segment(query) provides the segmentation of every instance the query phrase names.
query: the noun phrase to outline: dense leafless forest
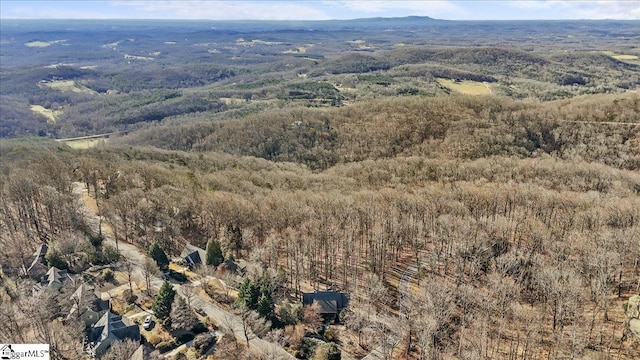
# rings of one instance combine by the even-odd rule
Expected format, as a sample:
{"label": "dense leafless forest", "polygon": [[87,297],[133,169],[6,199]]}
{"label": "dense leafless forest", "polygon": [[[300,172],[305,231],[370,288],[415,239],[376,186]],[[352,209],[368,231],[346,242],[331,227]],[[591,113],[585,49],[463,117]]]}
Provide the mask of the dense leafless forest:
{"label": "dense leafless forest", "polygon": [[[71,92],[44,86],[30,89],[19,80],[36,73],[28,67],[2,68],[2,91],[3,135],[17,138],[0,140],[0,208],[1,280],[0,340],[10,342],[49,342],[61,360],[81,357],[82,326],[57,320],[67,309],[70,289],[34,296],[20,271],[40,243],[47,243],[61,263],[80,275],[90,265],[114,263],[107,251],[91,244],[97,235],[77,190],[85,187],[89,202],[116,240],[146,252],[156,244],[174,259],[188,242],[208,251],[211,243],[218,243],[225,258],[246,262],[251,270],[239,277],[221,276],[229,286],[226,296],[242,299],[244,278],[268,288],[271,305],[266,329],[254,324],[253,331],[300,358],[334,359],[333,343],[344,358],[360,358],[377,349],[388,359],[632,359],[640,356],[640,338],[629,330],[625,312],[629,297],[640,293],[640,104],[637,61],[620,61],[602,50],[639,54],[602,34],[595,50],[571,43],[571,53],[561,53],[548,38],[520,49],[448,44],[424,44],[311,57],[249,63],[226,65],[205,72],[206,65],[184,65],[190,72],[177,81],[151,64],[138,88],[126,88],[139,81],[73,66],[36,71],[68,71],[75,83],[105,94]],[[291,309],[304,293],[327,288],[349,293],[350,301],[338,323],[323,329],[308,308],[291,320]],[[85,135],[103,132],[118,132],[86,149],[51,139],[58,135]],[[19,126],[20,114],[30,111],[24,101],[65,112],[52,123],[26,114],[30,120]],[[250,358],[257,355],[232,350],[237,339],[223,338],[214,358]],[[462,94],[457,86],[467,81],[485,85],[490,93]],[[245,317],[239,300],[216,299]],[[234,35],[232,45],[253,50]],[[220,274],[205,267],[201,274]],[[126,265],[114,266],[126,275]]]}

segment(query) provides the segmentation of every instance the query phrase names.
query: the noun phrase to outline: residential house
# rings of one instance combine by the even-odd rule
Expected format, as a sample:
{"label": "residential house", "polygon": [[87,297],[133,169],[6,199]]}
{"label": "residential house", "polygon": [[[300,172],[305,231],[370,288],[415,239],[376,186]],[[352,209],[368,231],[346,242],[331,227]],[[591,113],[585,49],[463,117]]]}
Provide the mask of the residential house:
{"label": "residential house", "polygon": [[306,306],[316,303],[318,305],[320,314],[326,321],[339,320],[339,315],[342,310],[347,307],[349,299],[348,294],[334,291],[316,291],[312,293],[303,293],[303,305]]}
{"label": "residential house", "polygon": [[241,259],[238,263],[231,258],[228,258],[220,264],[216,269],[218,274],[229,273],[243,276],[246,272],[246,263],[242,263]]}
{"label": "residential house", "polygon": [[34,291],[38,291],[44,288],[52,289],[57,291],[62,287],[64,282],[70,281],[73,285],[74,281],[73,278],[68,274],[67,270],[62,270],[55,267],[51,267],[42,277],[40,283],[34,286]]}
{"label": "residential house", "polygon": [[108,310],[89,330],[86,351],[93,356],[101,356],[110,347],[113,342],[122,341],[126,339],[131,339],[139,342],[141,338],[139,326],[136,324],[131,325],[128,319],[122,317],[115,314]]}
{"label": "residential house", "polygon": [[110,308],[110,304],[108,300],[102,300],[95,291],[95,289],[85,284],[81,284],[75,292],[71,295],[70,299],[72,303],[72,306],[65,320],[69,320],[75,317],[80,319],[84,323],[86,328],[90,327],[98,321]]}
{"label": "residential house", "polygon": [[186,244],[180,256],[183,261],[190,267],[199,266],[205,264],[206,258],[206,251],[191,244]]}

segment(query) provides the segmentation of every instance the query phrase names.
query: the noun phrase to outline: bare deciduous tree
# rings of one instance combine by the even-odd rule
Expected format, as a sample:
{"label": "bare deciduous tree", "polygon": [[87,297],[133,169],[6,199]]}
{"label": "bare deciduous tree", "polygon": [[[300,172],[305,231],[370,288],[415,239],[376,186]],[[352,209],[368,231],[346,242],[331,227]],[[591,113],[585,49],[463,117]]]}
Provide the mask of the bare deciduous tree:
{"label": "bare deciduous tree", "polygon": [[323,318],[320,314],[320,307],[316,301],[310,305],[304,306],[302,314],[302,321],[305,325],[308,331],[313,333],[317,333],[319,329],[323,322]]}
{"label": "bare deciduous tree", "polygon": [[146,257],[142,265],[142,272],[145,279],[146,291],[147,295],[151,297],[151,280],[155,277],[160,275],[160,271],[155,261],[150,258]]}
{"label": "bare deciduous tree", "polygon": [[132,282],[133,272],[135,268],[135,266],[130,260],[126,259],[124,259],[121,264],[122,268],[127,276],[127,278],[129,286],[129,295],[132,299],[133,295]]}
{"label": "bare deciduous tree", "polygon": [[139,343],[133,340],[129,339],[125,339],[124,341],[117,341],[112,343],[107,351],[102,355],[101,360],[116,360],[129,359],[136,350],[140,345]]}
{"label": "bare deciduous tree", "polygon": [[247,347],[249,347],[250,336],[253,334],[258,337],[266,336],[271,327],[271,322],[263,318],[255,311],[249,309],[245,306],[241,306],[239,309],[239,313],[241,320],[243,336],[244,336],[246,341]]}

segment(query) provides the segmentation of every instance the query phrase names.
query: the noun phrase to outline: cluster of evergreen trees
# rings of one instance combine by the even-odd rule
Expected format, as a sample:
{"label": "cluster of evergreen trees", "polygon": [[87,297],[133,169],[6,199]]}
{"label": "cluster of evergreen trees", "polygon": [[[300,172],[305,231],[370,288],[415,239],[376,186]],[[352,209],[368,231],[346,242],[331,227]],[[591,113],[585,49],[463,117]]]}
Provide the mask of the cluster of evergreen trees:
{"label": "cluster of evergreen trees", "polygon": [[269,288],[269,280],[265,278],[262,279],[256,283],[252,282],[249,277],[245,277],[238,290],[237,304],[246,308],[257,311],[261,316],[268,319],[272,319],[275,304],[273,299],[272,292]]}

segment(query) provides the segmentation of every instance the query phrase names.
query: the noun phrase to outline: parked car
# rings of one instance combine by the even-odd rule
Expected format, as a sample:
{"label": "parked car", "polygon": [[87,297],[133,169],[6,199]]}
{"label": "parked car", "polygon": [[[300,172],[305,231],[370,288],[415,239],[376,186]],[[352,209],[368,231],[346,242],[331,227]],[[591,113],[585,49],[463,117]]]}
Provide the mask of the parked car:
{"label": "parked car", "polygon": [[146,317],[143,323],[143,327],[145,330],[149,330],[151,328],[152,322],[152,316],[150,315]]}
{"label": "parked car", "polygon": [[206,312],[201,308],[197,308],[196,307],[195,312],[198,314],[202,316],[207,316]]}

